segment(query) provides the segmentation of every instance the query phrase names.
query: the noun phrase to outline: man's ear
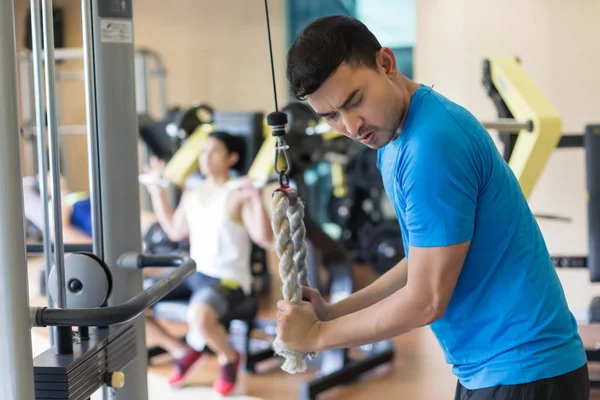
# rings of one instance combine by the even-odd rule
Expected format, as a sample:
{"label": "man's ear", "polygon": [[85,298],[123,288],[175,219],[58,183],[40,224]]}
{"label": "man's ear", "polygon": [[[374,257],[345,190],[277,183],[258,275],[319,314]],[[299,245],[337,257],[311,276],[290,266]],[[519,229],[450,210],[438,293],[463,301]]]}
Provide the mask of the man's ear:
{"label": "man's ear", "polygon": [[392,76],[396,75],[398,71],[394,53],[391,49],[387,47],[383,47],[383,48],[379,50],[377,57],[378,65],[384,73],[388,76]]}
{"label": "man's ear", "polygon": [[231,167],[235,165],[239,160],[240,158],[238,153],[232,152],[229,156],[229,166]]}

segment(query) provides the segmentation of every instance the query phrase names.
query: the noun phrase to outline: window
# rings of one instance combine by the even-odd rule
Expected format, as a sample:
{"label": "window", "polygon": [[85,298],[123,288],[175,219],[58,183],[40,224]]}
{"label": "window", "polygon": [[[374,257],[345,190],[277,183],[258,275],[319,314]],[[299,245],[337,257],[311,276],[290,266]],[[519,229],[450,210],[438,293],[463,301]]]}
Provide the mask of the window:
{"label": "window", "polygon": [[365,23],[378,39],[383,46],[391,48],[396,57],[399,70],[409,78],[413,78],[413,49],[416,33],[416,14],[414,0],[288,0],[287,10],[288,14],[288,48],[302,28],[317,18],[329,15],[344,15],[353,16]]}

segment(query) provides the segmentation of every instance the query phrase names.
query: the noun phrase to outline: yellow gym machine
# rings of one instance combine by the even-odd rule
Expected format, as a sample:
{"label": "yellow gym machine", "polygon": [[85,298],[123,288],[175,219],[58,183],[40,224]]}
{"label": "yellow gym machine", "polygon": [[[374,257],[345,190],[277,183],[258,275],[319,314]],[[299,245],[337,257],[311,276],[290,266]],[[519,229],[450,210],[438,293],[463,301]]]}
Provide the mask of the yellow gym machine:
{"label": "yellow gym machine", "polygon": [[547,162],[550,155],[557,146],[561,137],[561,119],[557,111],[551,103],[542,93],[535,83],[529,78],[518,60],[514,58],[499,58],[484,61],[484,85],[497,107],[500,119],[495,122],[483,122],[485,128],[517,134],[504,136],[504,150],[505,158],[517,177],[524,193],[528,199]]}

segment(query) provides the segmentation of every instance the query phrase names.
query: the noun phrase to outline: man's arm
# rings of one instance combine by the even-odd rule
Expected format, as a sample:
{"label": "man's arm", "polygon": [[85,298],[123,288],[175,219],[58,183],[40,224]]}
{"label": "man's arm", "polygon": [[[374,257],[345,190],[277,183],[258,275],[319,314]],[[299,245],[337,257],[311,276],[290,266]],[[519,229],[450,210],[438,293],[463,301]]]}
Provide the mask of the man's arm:
{"label": "man's arm", "polygon": [[414,329],[428,325],[443,316],[450,300],[460,274],[469,246],[470,241],[461,244],[444,247],[426,248],[410,247],[411,261],[408,267],[410,279],[405,287],[377,303],[362,310],[328,322],[321,323],[318,332],[318,340],[315,350],[322,351],[334,348],[346,348],[371,343],[390,338]]}
{"label": "man's arm", "polygon": [[331,305],[330,312],[328,320],[336,319],[369,307],[396,292],[405,286],[407,282],[408,272],[408,267],[406,257],[391,269],[377,279],[377,280],[366,287],[352,294],[348,297],[338,302]]}
{"label": "man's arm", "polygon": [[327,322],[318,321],[312,308],[304,304],[298,306],[283,302],[278,303],[280,324],[278,330],[281,340],[297,351],[322,350],[376,342],[431,323],[445,314],[457,284],[471,241],[476,230],[476,213],[479,195],[484,186],[488,170],[486,154],[479,151],[479,142],[463,131],[461,127],[449,124],[441,130],[426,130],[421,134],[415,136],[405,154],[404,162],[398,170],[400,184],[397,188],[403,200],[403,212],[407,235],[409,260],[406,286],[381,301],[361,310]]}
{"label": "man's arm", "polygon": [[273,233],[268,215],[263,204],[262,197],[260,191],[253,188],[246,189],[250,192],[243,200],[241,210],[241,218],[245,227],[246,228],[251,239],[255,244],[263,248],[268,248],[271,244],[273,240]]}
{"label": "man's arm", "polygon": [[184,192],[180,200],[179,205],[175,211],[169,206],[169,202],[164,191],[159,186],[148,187],[153,208],[157,220],[171,241],[177,242],[184,239],[189,235],[189,231],[186,219],[185,218],[185,201],[186,193]]}

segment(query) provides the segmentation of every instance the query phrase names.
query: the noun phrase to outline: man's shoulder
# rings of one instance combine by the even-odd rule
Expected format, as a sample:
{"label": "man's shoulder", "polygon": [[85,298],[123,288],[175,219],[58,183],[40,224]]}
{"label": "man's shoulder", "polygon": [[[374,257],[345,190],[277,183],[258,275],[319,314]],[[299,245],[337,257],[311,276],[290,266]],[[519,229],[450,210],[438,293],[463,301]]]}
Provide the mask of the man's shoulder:
{"label": "man's shoulder", "polygon": [[[435,90],[431,89],[423,96],[423,100],[416,117],[417,123],[412,126],[416,129],[425,130],[437,135],[449,135],[462,133],[471,134],[480,134],[484,131],[483,127],[477,118],[464,106]],[[463,135],[454,137],[456,139],[467,138]]]}

